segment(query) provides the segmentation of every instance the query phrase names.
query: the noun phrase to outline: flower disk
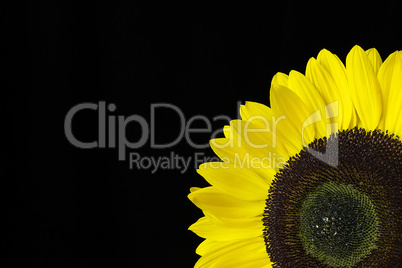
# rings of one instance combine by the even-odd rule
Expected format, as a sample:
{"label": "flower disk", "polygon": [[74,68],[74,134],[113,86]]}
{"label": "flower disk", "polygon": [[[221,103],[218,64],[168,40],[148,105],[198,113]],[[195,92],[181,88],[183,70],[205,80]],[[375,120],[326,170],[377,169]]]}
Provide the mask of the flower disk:
{"label": "flower disk", "polygon": [[[315,141],[297,155],[291,158],[286,166],[276,174],[275,179],[270,189],[263,221],[266,226],[264,236],[269,254],[276,267],[397,267],[400,261],[401,227],[402,218],[401,209],[402,204],[400,196],[402,191],[400,176],[402,169],[402,143],[391,135],[378,131],[368,132],[356,128],[348,131],[342,131],[329,137]],[[339,155],[338,165],[333,166],[312,155],[311,149],[331,159]]]}

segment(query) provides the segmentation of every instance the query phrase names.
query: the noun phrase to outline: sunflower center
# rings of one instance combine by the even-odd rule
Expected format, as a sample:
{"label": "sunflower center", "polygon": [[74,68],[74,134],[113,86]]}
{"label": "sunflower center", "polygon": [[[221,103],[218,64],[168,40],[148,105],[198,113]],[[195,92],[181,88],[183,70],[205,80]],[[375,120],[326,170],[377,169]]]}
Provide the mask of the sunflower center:
{"label": "sunflower center", "polygon": [[331,266],[350,266],[354,264],[367,254],[374,248],[378,227],[378,222],[374,207],[370,200],[367,196],[362,194],[351,186],[342,184],[326,183],[309,195],[303,203],[300,214],[300,235],[304,249],[308,253]]}
{"label": "sunflower center", "polygon": [[[402,243],[402,196],[402,143],[399,138],[380,131],[368,131],[356,128],[336,133],[327,138],[316,140],[298,154],[288,160],[287,165],[277,173],[269,191],[263,218],[265,228],[264,235],[267,252],[275,267],[398,267],[402,259],[400,247]],[[336,164],[324,160],[337,159]],[[311,153],[313,149],[316,153]]]}

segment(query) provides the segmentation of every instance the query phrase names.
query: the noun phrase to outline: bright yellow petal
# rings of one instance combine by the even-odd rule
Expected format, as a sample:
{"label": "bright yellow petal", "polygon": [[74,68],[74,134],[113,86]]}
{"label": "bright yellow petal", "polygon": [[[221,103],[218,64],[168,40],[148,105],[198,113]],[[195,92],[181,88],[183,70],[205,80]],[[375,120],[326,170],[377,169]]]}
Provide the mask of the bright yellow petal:
{"label": "bright yellow petal", "polygon": [[284,142],[289,155],[292,156],[299,152],[302,148],[314,140],[315,134],[315,130],[314,125],[309,122],[309,119],[311,115],[303,101],[291,90],[286,87],[272,83],[270,94],[271,92],[272,109],[279,122],[276,127],[277,134],[279,139]]}
{"label": "bright yellow petal", "polygon": [[333,79],[330,74],[326,71],[316,59],[312,58],[307,62],[306,75],[313,83],[317,88],[325,102],[327,104],[340,100],[340,97],[338,89]]}
{"label": "bright yellow petal", "polygon": [[230,138],[230,126],[226,125],[223,127],[223,131],[225,138]]}
{"label": "bright yellow petal", "polygon": [[[210,140],[210,146],[214,152],[222,161],[227,162],[233,162],[234,159],[236,154],[245,154],[244,150],[240,149],[239,151],[233,144],[233,139],[229,138],[218,138]],[[230,133],[230,130],[227,131]]]}
{"label": "bright yellow petal", "polygon": [[273,84],[275,84],[280,85],[285,87],[289,87],[288,84],[289,76],[283,73],[279,72],[275,74],[271,82]]}
{"label": "bright yellow petal", "polygon": [[228,194],[243,200],[255,201],[264,200],[267,198],[267,193],[276,171],[272,170],[270,178],[264,178],[254,172],[253,169],[258,168],[253,166],[243,167],[240,166],[236,163],[231,164],[220,162],[209,162],[201,165],[197,171],[209,183],[224,192]]}
{"label": "bright yellow petal", "polygon": [[[324,68],[327,71],[323,72],[331,76],[334,86],[333,86],[339,93],[340,99],[341,97],[342,122],[340,122],[340,130],[347,129],[356,126],[357,118],[353,103],[349,95],[348,90],[348,82],[345,67],[340,59],[336,55],[325,49],[320,51],[317,57],[317,61],[320,67]],[[331,96],[326,101],[330,101],[336,97],[336,95]]]}
{"label": "bright yellow petal", "polygon": [[254,217],[262,214],[264,210],[265,206],[265,200],[253,201],[247,201],[236,198],[231,195],[229,195],[215,187],[207,187],[198,190],[189,194],[188,197],[195,205],[207,213],[209,213],[218,217],[231,218],[237,218]]}
{"label": "bright yellow petal", "polygon": [[[230,138],[222,138],[211,140],[210,143],[211,147],[214,151],[224,162],[233,164],[236,163],[242,166],[250,167],[250,165],[256,166],[258,161],[261,161],[261,167],[278,169],[281,168],[288,158],[287,152],[284,148],[285,144],[275,142],[280,139],[276,137],[276,130],[269,124],[266,126],[259,124],[254,124],[254,120],[249,120],[245,121],[241,120],[232,120],[230,123]],[[256,172],[264,176],[264,169],[258,169]]]}
{"label": "bright yellow petal", "polygon": [[[317,60],[320,65],[323,66],[332,77],[337,86],[338,89],[346,89],[348,85],[347,77],[346,73],[346,69],[344,65],[340,59],[336,55],[325,49],[324,49],[319,52],[319,53],[317,57]],[[341,93],[342,97],[344,96]]]}
{"label": "bright yellow petal", "polygon": [[203,188],[197,187],[191,187],[190,189],[190,193],[196,192],[197,191]]}
{"label": "bright yellow petal", "polygon": [[[276,134],[272,132],[272,128],[274,123],[275,117],[271,108],[261,104],[253,102],[246,102],[241,108],[242,117],[242,121],[237,120],[233,120],[231,125],[237,133],[246,138],[248,134],[252,128],[261,129],[257,131],[260,137],[259,139],[270,145],[270,141],[272,138],[266,137],[265,133],[272,137],[269,133]],[[255,131],[250,132],[255,133]]]}
{"label": "bright yellow petal", "polygon": [[266,268],[273,267],[265,250],[265,244],[262,237],[256,237],[258,238],[220,242],[222,241],[210,241],[206,240],[202,247],[200,251],[204,253],[195,266],[195,268],[252,268]]}
{"label": "bright yellow petal", "polygon": [[370,130],[376,129],[379,124],[382,112],[382,98],[379,83],[373,67],[367,55],[360,46],[355,46],[346,57],[346,66],[349,88],[349,92],[357,112],[358,118],[358,126]]}
{"label": "bright yellow petal", "polygon": [[330,73],[315,59],[311,58],[307,65],[306,71],[306,75],[314,84],[317,88],[325,102],[327,111],[326,118],[332,124],[328,125],[332,131],[329,132],[335,132],[340,129],[343,129],[349,126],[351,116],[350,111],[344,109],[344,104],[338,88]]}
{"label": "bright yellow petal", "polygon": [[[275,137],[277,133],[275,124],[277,124],[275,117],[273,117],[273,120],[269,126],[263,126],[258,124],[254,124],[252,120],[245,121],[241,120],[232,120],[231,122],[234,144],[236,146],[243,148],[247,153],[246,157],[260,158],[262,160],[268,157],[278,157],[287,158],[288,156],[286,152],[285,147],[283,143],[278,142],[279,138]],[[278,168],[272,165],[271,165],[272,168]]]}
{"label": "bright yellow petal", "polygon": [[327,130],[325,121],[326,117],[325,112],[325,104],[323,99],[317,89],[309,79],[299,72],[295,71],[291,71],[289,75],[289,79],[288,84],[290,89],[297,94],[298,97],[305,103],[308,110],[309,116],[315,117],[314,122],[315,134],[315,138],[319,139],[325,137],[327,134]]}
{"label": "bright yellow petal", "polygon": [[289,77],[288,88],[297,94],[300,98],[308,107],[312,107],[319,108],[324,106],[324,102],[316,88],[309,79],[307,79],[304,75],[299,72],[295,71],[290,71]]}
{"label": "bright yellow petal", "polygon": [[386,108],[386,113],[383,114],[384,120],[384,131],[388,130],[392,133],[394,133],[402,137],[402,122],[400,114],[402,107],[402,51],[397,51],[389,56],[381,67],[378,76],[386,106],[384,104],[384,111]]}
{"label": "bright yellow petal", "polygon": [[374,70],[375,74],[377,74],[379,70],[381,65],[382,65],[382,60],[380,55],[376,49],[375,48],[371,48],[371,49],[366,50],[366,53],[371,63]]}
{"label": "bright yellow petal", "polygon": [[244,219],[235,219],[215,220],[208,217],[202,217],[197,222],[190,226],[189,230],[193,231],[195,233],[199,236],[205,238],[209,238],[218,241],[224,241],[257,237],[262,235],[264,227],[262,222],[261,217],[248,218]]}
{"label": "bright yellow petal", "polygon": [[218,241],[210,239],[205,239],[204,241],[200,243],[196,250],[196,253],[201,256],[203,256],[207,254],[209,252],[214,248],[214,246],[218,245],[223,242],[219,241]]}
{"label": "bright yellow petal", "polygon": [[254,124],[260,124],[263,126],[265,126],[271,122],[273,113],[270,108],[262,104],[254,102],[250,102],[248,101],[244,104],[246,105],[241,105],[240,112],[240,113],[242,120],[246,121],[248,120],[252,120]]}
{"label": "bright yellow petal", "polygon": [[329,104],[335,101],[340,101],[341,98],[337,87],[333,79],[329,73],[320,64],[315,58],[311,58],[307,64],[306,71],[306,75],[313,83],[319,91],[326,104]]}

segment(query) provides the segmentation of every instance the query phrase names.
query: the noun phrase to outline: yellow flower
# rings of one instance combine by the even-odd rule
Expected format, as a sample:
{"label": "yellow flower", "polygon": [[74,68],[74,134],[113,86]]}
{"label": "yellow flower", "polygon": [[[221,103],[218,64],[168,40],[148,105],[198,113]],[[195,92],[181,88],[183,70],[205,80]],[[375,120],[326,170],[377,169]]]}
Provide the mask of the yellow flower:
{"label": "yellow flower", "polygon": [[204,188],[192,188],[189,198],[205,215],[189,228],[204,239],[195,252],[202,256],[194,267],[254,267],[398,267],[401,261],[402,229],[401,202],[402,146],[402,122],[400,115],[402,104],[402,54],[399,50],[391,55],[383,62],[376,49],[364,50],[356,45],[346,57],[346,68],[337,56],[325,49],[308,62],[305,75],[293,70],[287,75],[279,73],[273,77],[270,92],[271,107],[249,101],[241,106],[241,120],[234,120],[224,128],[225,137],[211,140],[211,147],[223,162],[204,163],[197,170],[212,186]]}

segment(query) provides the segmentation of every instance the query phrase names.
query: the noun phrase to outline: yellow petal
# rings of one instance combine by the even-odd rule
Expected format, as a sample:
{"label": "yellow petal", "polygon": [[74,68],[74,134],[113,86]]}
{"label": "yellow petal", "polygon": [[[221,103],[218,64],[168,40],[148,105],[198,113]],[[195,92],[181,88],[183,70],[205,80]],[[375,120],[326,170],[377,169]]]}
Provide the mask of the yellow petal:
{"label": "yellow petal", "polygon": [[198,190],[203,189],[199,187],[191,187],[190,189],[190,193],[195,192]]}
{"label": "yellow petal", "polygon": [[[338,88],[335,82],[329,72],[315,59],[311,58],[307,65],[306,71],[306,75],[314,84],[320,93],[320,94],[324,100],[328,114],[326,114],[326,118],[331,122],[330,126],[334,133],[337,129],[342,129],[349,125],[351,116],[349,111],[344,111],[343,106],[344,108],[343,100],[341,96]],[[347,117],[344,119],[344,112]]]}
{"label": "yellow petal", "polygon": [[280,86],[290,87],[288,86],[288,82],[289,78],[288,75],[287,75],[283,73],[279,72],[274,75],[274,76],[271,83],[273,84],[282,85]]}
{"label": "yellow petal", "polygon": [[190,226],[189,230],[193,231],[195,233],[199,236],[205,238],[209,238],[218,241],[224,241],[257,237],[262,235],[264,227],[262,223],[261,217],[248,218],[244,219],[226,219],[221,221],[212,219],[209,217],[202,217],[197,222]]}
{"label": "yellow petal", "polygon": [[371,48],[371,49],[366,50],[366,53],[371,63],[375,73],[376,74],[378,73],[379,69],[382,64],[382,60],[380,55],[376,49],[375,48]]}
{"label": "yellow petal", "polygon": [[[348,82],[345,67],[340,59],[336,55],[325,49],[320,51],[317,57],[317,61],[320,67],[321,65],[331,77],[336,89],[337,89],[341,98],[342,110],[342,122],[340,122],[340,129],[348,129],[356,126],[357,120],[357,116],[353,104],[352,100],[348,92]],[[335,94],[332,98],[336,97]]]}
{"label": "yellow petal", "polygon": [[222,161],[227,162],[233,162],[236,154],[245,154],[246,152],[242,149],[240,148],[238,152],[237,148],[233,144],[233,139],[231,138],[218,138],[210,140],[210,146],[214,152]]}
{"label": "yellow petal", "polygon": [[348,85],[346,70],[343,63],[342,62],[336,55],[325,49],[324,49],[319,52],[319,53],[317,57],[317,60],[320,65],[323,66],[332,77],[337,86],[338,89],[346,89]]}
{"label": "yellow petal", "polygon": [[273,83],[271,86],[271,95],[272,109],[276,117],[281,120],[276,127],[278,139],[285,141],[285,145],[289,155],[292,156],[299,152],[304,147],[314,140],[315,134],[314,126],[308,122],[311,115],[302,100],[290,89]]}
{"label": "yellow petal", "polygon": [[358,126],[370,130],[376,129],[379,123],[382,112],[382,100],[379,83],[373,67],[367,55],[360,46],[356,46],[348,53],[346,60],[346,68],[350,94],[358,115]]}
{"label": "yellow petal", "polygon": [[211,140],[210,143],[212,149],[224,162],[233,164],[235,163],[240,164],[240,168],[244,164],[249,167],[260,161],[261,167],[256,172],[264,176],[265,168],[272,168],[277,170],[282,167],[288,158],[284,143],[276,142],[281,140],[275,136],[276,131],[269,125],[268,127],[260,124],[254,124],[253,120],[248,121],[238,120],[232,120],[230,123],[230,138],[222,138]]}
{"label": "yellow petal", "polygon": [[232,267],[241,268],[268,268],[273,266],[269,259],[268,255],[265,250],[265,244],[262,237],[257,237],[257,238],[228,241],[220,242],[222,241],[210,241],[206,240],[202,250],[204,254],[202,256],[196,264],[194,268],[234,268]]}
{"label": "yellow petal", "polygon": [[262,214],[264,210],[265,206],[265,200],[253,201],[247,201],[239,199],[227,194],[220,190],[215,187],[207,187],[198,190],[189,194],[188,197],[195,205],[207,213],[209,213],[218,217],[231,218],[237,218],[254,217]]}
{"label": "yellow petal", "polygon": [[223,242],[219,241],[218,241],[210,239],[205,239],[204,241],[200,243],[196,250],[196,253],[201,256],[203,256],[207,254],[213,248]]}
{"label": "yellow petal", "polygon": [[288,87],[297,94],[304,103],[309,107],[313,107],[318,108],[323,106],[324,102],[316,88],[309,79],[307,79],[304,75],[299,72],[295,71],[290,71],[289,78]]}
{"label": "yellow petal", "polygon": [[275,172],[272,170],[270,178],[264,178],[256,174],[253,170],[260,167],[256,166],[241,167],[238,163],[229,164],[221,162],[203,163],[197,171],[200,175],[204,177],[207,182],[224,192],[240,199],[254,201],[265,200],[267,197],[268,190],[273,179]]}
{"label": "yellow petal", "polygon": [[320,64],[316,59],[312,58],[307,63],[306,71],[306,75],[313,83],[319,91],[326,104],[332,103],[334,101],[340,101],[340,95],[336,85],[333,79],[329,73]]}
{"label": "yellow petal", "polygon": [[232,120],[231,124],[233,136],[233,142],[234,146],[238,146],[242,148],[249,154],[252,156],[263,158],[267,156],[272,152],[279,156],[287,157],[287,154],[285,153],[284,144],[277,141],[275,136],[276,132],[276,126],[277,122],[274,116],[272,121],[268,126],[256,124],[251,120],[244,121],[242,120]]}
{"label": "yellow petal", "polygon": [[240,112],[240,113],[242,120],[247,121],[251,121],[255,124],[259,124],[264,127],[267,126],[269,127],[273,115],[272,110],[268,107],[262,104],[254,102],[250,102],[248,101],[244,104],[246,105],[241,105]]}
{"label": "yellow petal", "polygon": [[230,126],[226,125],[223,127],[223,131],[225,138],[230,138]]}
{"label": "yellow petal", "polygon": [[324,101],[314,85],[309,79],[299,72],[295,71],[291,71],[289,75],[289,80],[288,84],[290,89],[297,94],[298,97],[305,103],[308,110],[308,114],[316,117],[313,123],[315,128],[315,138],[319,139],[327,135],[327,131],[325,121],[326,117],[325,112],[325,105]]}
{"label": "yellow petal", "polygon": [[388,130],[402,137],[402,121],[400,116],[400,112],[402,107],[402,51],[397,51],[390,55],[383,64],[380,69],[378,75],[379,82],[382,90],[384,102],[384,109],[386,109],[386,113],[383,114],[384,120],[384,130]]}

